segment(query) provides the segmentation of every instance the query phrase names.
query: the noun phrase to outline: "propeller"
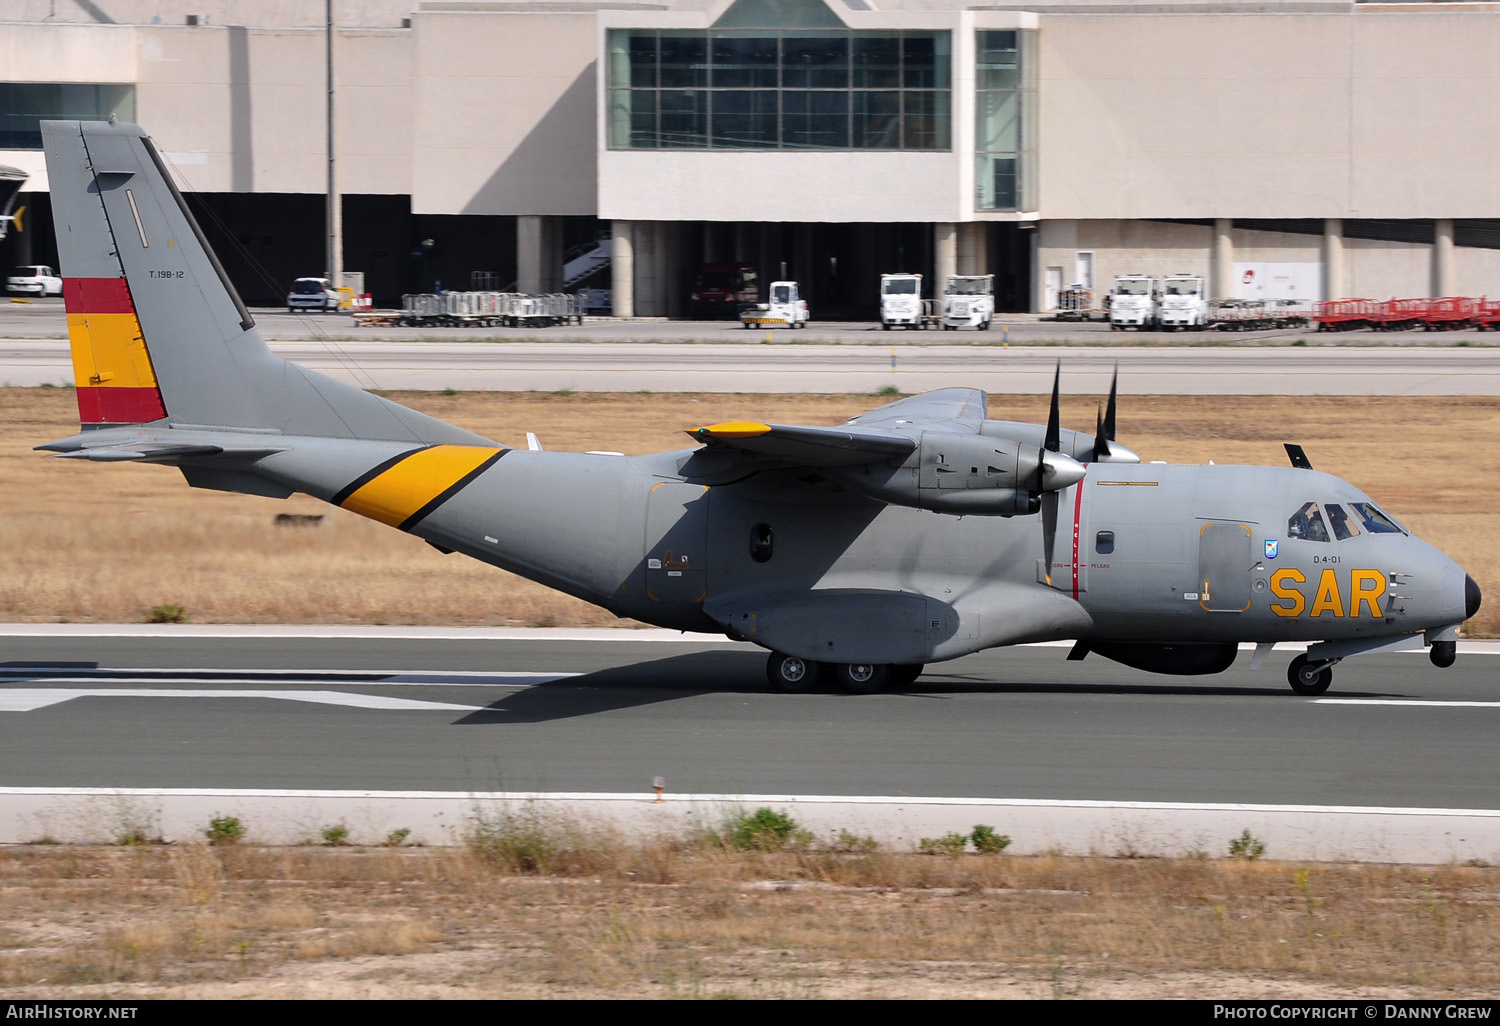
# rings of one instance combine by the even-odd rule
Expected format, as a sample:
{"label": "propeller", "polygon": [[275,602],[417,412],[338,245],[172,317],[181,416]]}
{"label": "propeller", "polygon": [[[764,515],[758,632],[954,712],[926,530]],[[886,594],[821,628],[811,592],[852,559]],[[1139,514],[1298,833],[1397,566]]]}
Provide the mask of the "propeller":
{"label": "propeller", "polygon": [[1118,364],[1116,364],[1112,378],[1111,387],[1107,405],[1104,411],[1096,418],[1096,431],[1092,461],[1102,463],[1140,463],[1140,458],[1134,451],[1115,441],[1116,435]]}
{"label": "propeller", "polygon": [[1052,582],[1051,571],[1053,565],[1059,502],[1056,490],[1044,490],[1048,469],[1047,453],[1060,453],[1060,360],[1055,370],[1048,420],[1042,451],[1038,460],[1038,490],[1041,494],[1040,509],[1044,554],[1044,573],[1049,586]]}

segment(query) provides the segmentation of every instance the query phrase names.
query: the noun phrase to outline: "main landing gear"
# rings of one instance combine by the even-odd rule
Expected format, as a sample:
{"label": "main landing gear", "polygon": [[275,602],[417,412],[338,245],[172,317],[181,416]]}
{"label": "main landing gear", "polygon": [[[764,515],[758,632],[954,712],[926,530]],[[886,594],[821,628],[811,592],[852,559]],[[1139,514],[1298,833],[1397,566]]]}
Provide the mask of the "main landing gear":
{"label": "main landing gear", "polygon": [[821,681],[833,681],[843,691],[853,694],[873,694],[890,687],[905,687],[916,681],[924,669],[924,664],[887,664],[855,663],[849,664],[813,663],[794,656],[772,653],[767,662],[767,677],[773,688],[784,693],[799,693],[808,691]]}
{"label": "main landing gear", "polygon": [[1310,696],[1320,695],[1328,690],[1332,679],[1332,667],[1338,660],[1311,661],[1307,655],[1303,654],[1296,657],[1288,667],[1288,680],[1293,690],[1299,695]]}

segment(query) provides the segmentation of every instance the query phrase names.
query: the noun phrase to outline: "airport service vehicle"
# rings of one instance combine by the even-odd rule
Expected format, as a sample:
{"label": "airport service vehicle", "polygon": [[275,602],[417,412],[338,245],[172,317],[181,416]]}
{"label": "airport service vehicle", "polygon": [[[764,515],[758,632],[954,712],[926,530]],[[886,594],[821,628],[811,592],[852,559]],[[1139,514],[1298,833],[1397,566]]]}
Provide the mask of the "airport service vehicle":
{"label": "airport service vehicle", "polygon": [[742,306],[759,302],[758,274],[752,265],[735,263],[707,263],[700,265],[695,275],[689,297],[691,315],[697,319],[726,319],[738,317]]}
{"label": "airport service vehicle", "polygon": [[1202,329],[1208,325],[1208,305],[1204,278],[1196,275],[1180,274],[1168,276],[1162,284],[1158,317],[1160,327],[1165,330],[1188,329]]}
{"label": "airport service vehicle", "polygon": [[1129,327],[1145,330],[1154,327],[1157,321],[1157,286],[1155,277],[1137,274],[1117,275],[1110,294],[1109,313],[1111,330],[1123,330]]}
{"label": "airport service vehicle", "polygon": [[793,281],[777,281],[770,284],[769,291],[770,300],[766,303],[759,303],[743,308],[740,315],[742,326],[746,328],[782,326],[794,329],[805,327],[810,317],[808,303],[799,297],[799,284]]}
{"label": "airport service vehicle", "polygon": [[301,277],[294,282],[286,298],[288,311],[306,310],[337,311],[340,304],[339,294],[332,288],[329,279],[316,277]]}
{"label": "airport service vehicle", "polygon": [[922,275],[902,272],[882,274],[880,288],[880,317],[883,330],[889,330],[893,327],[925,328],[925,310],[922,298]]}
{"label": "airport service vehicle", "polygon": [[[1307,646],[1290,664],[1287,680],[1299,695],[1326,691],[1336,662],[1364,653],[1412,647],[1441,667],[1454,663],[1458,627],[1480,609],[1480,588],[1457,563],[1410,532],[1353,484],[1313,469],[1300,446],[1288,445],[1291,467],[1146,463],[1116,439],[1117,389],[1090,431],[1061,428],[1058,376],[1045,425],[995,418],[983,390],[955,386],[904,398],[829,427],[735,420],[688,428],[692,447],[642,456],[511,447],[284,360],[271,352],[139,126],[92,121],[42,121],[59,251],[70,274],[65,293],[82,431],[38,447],[63,459],[176,466],[191,486],[277,498],[301,492],[421,538],[441,552],[470,556],[655,626],[727,636],[765,648],[771,686],[793,693],[824,679],[857,694],[911,683],[929,663],[1015,643],[1073,640],[1070,660],[1094,654],[1145,670],[1178,675],[1218,673],[1235,662],[1240,643],[1254,643],[1253,669],[1279,642]],[[100,496],[102,524],[118,507]]]}
{"label": "airport service vehicle", "polygon": [[44,265],[21,265],[11,269],[7,279],[7,290],[14,293],[43,296],[54,295],[62,295],[63,285],[62,278],[55,273],[52,267]]}
{"label": "airport service vehicle", "polygon": [[942,325],[944,330],[955,330],[962,327],[973,327],[984,331],[989,328],[994,312],[993,287],[993,275],[967,276],[952,275],[947,278],[943,300]]}

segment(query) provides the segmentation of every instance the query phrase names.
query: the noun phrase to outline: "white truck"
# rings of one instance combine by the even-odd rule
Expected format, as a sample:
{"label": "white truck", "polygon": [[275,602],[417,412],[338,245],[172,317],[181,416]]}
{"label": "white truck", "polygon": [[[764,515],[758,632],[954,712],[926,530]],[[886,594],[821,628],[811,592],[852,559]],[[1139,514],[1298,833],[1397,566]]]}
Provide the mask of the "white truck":
{"label": "white truck", "polygon": [[982,330],[988,330],[994,314],[993,275],[960,276],[952,275],[947,277],[943,301],[942,324],[943,330],[956,330],[962,327],[972,327]]}
{"label": "white truck", "polygon": [[777,281],[771,283],[769,289],[769,302],[746,306],[741,311],[740,316],[743,328],[781,326],[794,329],[806,327],[810,314],[807,302],[799,296],[799,284],[794,281]]}
{"label": "white truck", "polygon": [[1155,277],[1139,274],[1117,275],[1109,297],[1109,317],[1111,330],[1124,330],[1129,327],[1134,327],[1138,330],[1146,330],[1156,325],[1158,313],[1157,284]]}
{"label": "white truck", "polygon": [[1167,277],[1163,283],[1159,307],[1159,323],[1163,330],[1191,329],[1204,329],[1208,324],[1208,306],[1204,277],[1190,274],[1175,274]]}
{"label": "white truck", "polygon": [[926,312],[922,298],[922,278],[921,274],[901,273],[887,273],[881,275],[880,294],[880,317],[882,330],[890,330],[894,325],[909,328],[924,328],[926,324]]}

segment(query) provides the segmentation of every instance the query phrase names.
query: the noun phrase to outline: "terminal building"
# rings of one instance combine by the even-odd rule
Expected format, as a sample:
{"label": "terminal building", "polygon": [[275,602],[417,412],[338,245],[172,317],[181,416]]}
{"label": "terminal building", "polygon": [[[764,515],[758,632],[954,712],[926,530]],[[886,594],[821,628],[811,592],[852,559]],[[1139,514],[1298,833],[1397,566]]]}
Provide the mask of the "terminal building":
{"label": "terminal building", "polygon": [[[1205,275],[1214,298],[1373,298],[1500,294],[1500,3],[1277,0],[986,3],[946,0],[334,0],[334,163],[344,225],[342,266],[362,273],[379,306],[432,288],[609,289],[620,316],[686,316],[703,265],[748,265],[761,279],[798,279],[816,317],[874,317],[881,272],[994,274],[998,310],[1047,312],[1073,284],[1103,290],[1117,273]],[[241,291],[251,303],[280,303],[293,277],[323,274],[328,95],[324,5],[288,0],[9,0],[0,11],[0,163],[26,171],[23,226],[0,243],[0,264],[55,263],[38,121],[54,117],[136,120],[153,136]]]}

